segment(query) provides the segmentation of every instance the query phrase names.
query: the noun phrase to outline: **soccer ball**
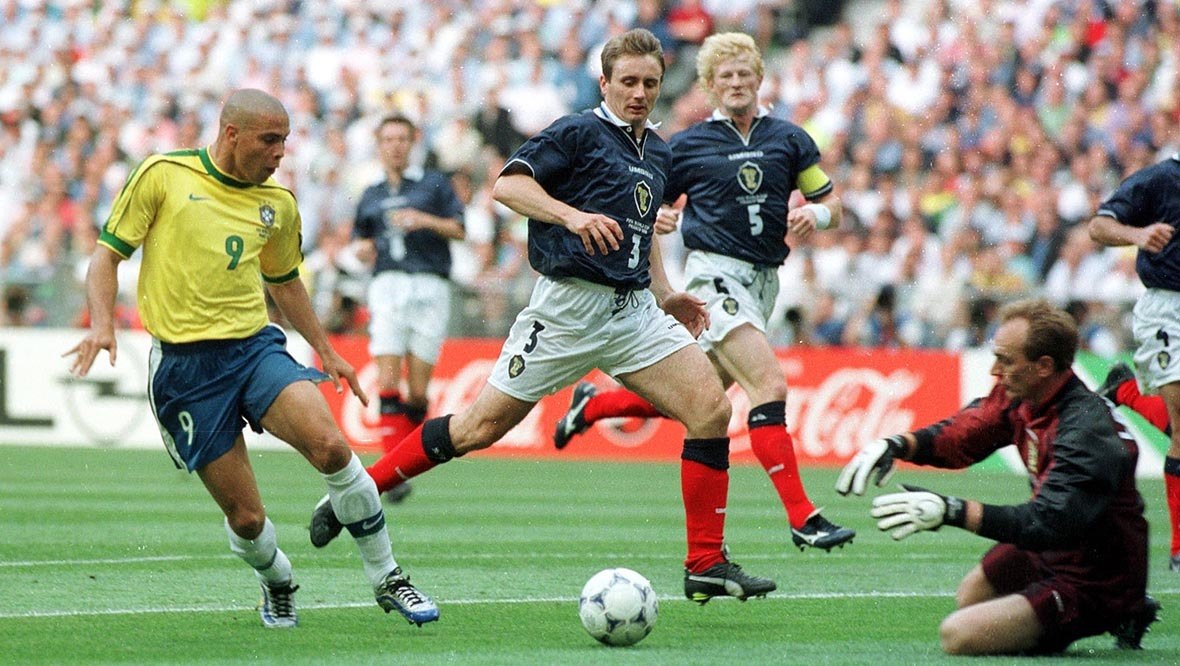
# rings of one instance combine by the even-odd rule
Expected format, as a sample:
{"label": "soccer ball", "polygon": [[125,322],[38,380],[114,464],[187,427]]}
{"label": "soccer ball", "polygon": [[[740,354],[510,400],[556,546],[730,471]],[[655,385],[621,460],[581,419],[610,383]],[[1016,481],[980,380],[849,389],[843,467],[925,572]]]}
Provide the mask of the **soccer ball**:
{"label": "soccer ball", "polygon": [[590,578],[583,588],[579,601],[579,612],[582,624],[590,635],[604,644],[615,646],[628,646],[637,643],[650,633],[658,618],[658,599],[648,580],[637,572],[626,568],[611,568],[599,572]]}

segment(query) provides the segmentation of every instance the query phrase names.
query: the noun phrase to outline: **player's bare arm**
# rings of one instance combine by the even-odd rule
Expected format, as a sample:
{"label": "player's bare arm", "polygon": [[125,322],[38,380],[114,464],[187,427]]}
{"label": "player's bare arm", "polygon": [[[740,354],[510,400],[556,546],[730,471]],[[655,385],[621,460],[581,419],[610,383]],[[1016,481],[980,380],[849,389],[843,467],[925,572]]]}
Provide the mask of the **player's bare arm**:
{"label": "player's bare arm", "polygon": [[1105,246],[1117,246],[1134,245],[1147,252],[1158,253],[1169,243],[1175,232],[1175,227],[1163,221],[1154,223],[1145,227],[1135,227],[1124,224],[1108,216],[1100,215],[1091,219],[1088,226],[1089,235],[1095,242]]}
{"label": "player's bare arm", "polygon": [[617,222],[605,215],[588,213],[576,209],[552,197],[529,175],[516,173],[499,176],[493,188],[493,198],[517,212],[537,221],[559,225],[579,236],[587,253],[593,256],[597,252],[604,254],[617,250],[624,233]]}
{"label": "player's bare arm", "polygon": [[650,288],[660,307],[683,324],[694,337],[698,337],[711,324],[705,301],[689,293],[672,289],[663,266],[662,255],[658,243],[653,242],[649,258],[651,281]]}
{"label": "player's bare arm", "polygon": [[114,331],[114,312],[118,286],[117,269],[122,257],[100,244],[93,251],[87,273],[87,300],[91,322],[90,333],[62,356],[75,356],[69,372],[81,378],[87,375],[100,350],[108,351],[110,365],[115,366],[117,354],[117,344]]}
{"label": "player's bare arm", "polygon": [[291,324],[315,350],[320,357],[324,372],[330,376],[337,393],[342,392],[341,378],[345,381],[356,396],[367,406],[368,399],[356,376],[355,369],[337,353],[328,341],[326,333],[315,314],[305,287],[300,279],[295,279],[279,284],[268,284],[267,289],[276,304]]}
{"label": "player's bare arm", "polygon": [[393,217],[395,224],[406,231],[422,229],[429,230],[445,238],[453,240],[463,240],[465,236],[465,229],[461,221],[454,218],[445,218],[433,215],[426,212],[411,208],[406,208],[396,212]]}
{"label": "player's bare arm", "polygon": [[[790,210],[787,215],[788,231],[800,239],[807,238],[813,231],[838,228],[842,220],[842,205],[838,196],[832,191],[822,197],[805,205]],[[827,208],[829,217],[826,221],[820,219],[821,212],[820,206]]]}

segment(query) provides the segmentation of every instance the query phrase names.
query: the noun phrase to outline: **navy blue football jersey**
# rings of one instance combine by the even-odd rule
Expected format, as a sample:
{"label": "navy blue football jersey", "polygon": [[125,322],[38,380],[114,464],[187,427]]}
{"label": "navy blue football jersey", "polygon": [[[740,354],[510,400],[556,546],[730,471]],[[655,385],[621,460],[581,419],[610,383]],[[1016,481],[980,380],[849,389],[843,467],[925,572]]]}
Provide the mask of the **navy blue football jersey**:
{"label": "navy blue football jersey", "polygon": [[[1180,228],[1180,155],[1168,159],[1135,172],[1121,183],[1117,189],[1099,208],[1096,215],[1110,217],[1123,224],[1135,227],[1145,227],[1157,222],[1163,222]],[[1180,244],[1176,235],[1159,254],[1139,250],[1136,261],[1136,269],[1145,287],[1180,291]]]}
{"label": "navy blue football jersey", "polygon": [[600,284],[631,290],[646,288],[650,283],[649,257],[656,214],[663,196],[671,154],[667,144],[649,127],[637,144],[630,129],[602,107],[563,117],[524,143],[506,163],[505,172],[524,165],[548,195],[584,212],[601,214],[616,220],[623,232],[618,251],[589,255],[577,235],[558,225],[529,220],[528,249],[530,264],[538,273],[555,278],[574,277]]}
{"label": "navy blue football jersey", "polygon": [[395,271],[410,273],[432,273],[445,277],[449,276],[452,261],[448,239],[429,229],[417,229],[407,232],[393,225],[390,221],[392,214],[401,209],[414,209],[440,218],[463,220],[463,207],[446,176],[438,172],[407,170],[396,190],[392,191],[388,180],[383,180],[365,189],[358,204],[352,237],[375,240],[377,252],[374,272]]}
{"label": "navy blue football jersey", "polygon": [[[725,255],[763,266],[780,266],[791,250],[784,241],[789,199],[800,173],[819,162],[820,154],[816,144],[803,129],[787,121],[760,114],[753,122],[748,137],[744,137],[729,119],[715,112],[712,118],[694,125],[672,136],[669,142],[674,160],[664,201],[672,202],[682,193],[689,195],[681,225],[685,247]],[[802,193],[809,199],[818,199],[833,189],[829,180],[816,190]]]}

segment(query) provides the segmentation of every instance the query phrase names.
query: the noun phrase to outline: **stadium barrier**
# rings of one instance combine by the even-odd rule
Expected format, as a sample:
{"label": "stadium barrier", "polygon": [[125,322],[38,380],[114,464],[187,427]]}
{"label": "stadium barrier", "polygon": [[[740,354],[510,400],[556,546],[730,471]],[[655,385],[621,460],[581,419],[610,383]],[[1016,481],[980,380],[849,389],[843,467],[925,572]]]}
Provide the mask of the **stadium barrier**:
{"label": "stadium barrier", "polygon": [[[791,348],[778,351],[778,358],[788,382],[787,418],[801,465],[841,465],[869,440],[934,422],[990,388],[991,353],[986,349],[955,353],[932,350],[896,350],[845,348]],[[150,336],[138,331],[119,332],[118,364],[112,368],[102,353],[88,377],[79,380],[68,373],[70,360],[61,356],[85,334],[77,329],[0,329],[0,443],[27,445],[77,445],[162,448],[159,431],[145,400]],[[570,387],[543,399],[527,418],[492,448],[475,455],[543,458],[672,461],[678,459],[684,432],[679,424],[665,420],[612,419],[598,423],[559,454],[552,446],[553,426],[569,406]],[[473,401],[497,358],[501,340],[453,339],[444,344],[431,388],[430,415],[457,412]],[[345,434],[358,453],[380,453],[377,437],[376,369],[368,354],[366,337],[344,336],[332,339],[338,351],[358,369],[359,380],[373,399],[367,409],[350,393],[336,394],[330,383],[320,386]],[[1141,445],[1139,475],[1159,478],[1167,439],[1134,415],[1128,419]],[[730,430],[733,463],[754,463],[745,425],[750,405],[740,388],[729,391],[734,405]],[[1102,379],[1111,361],[1083,353],[1074,368],[1090,384]],[[291,354],[305,362],[314,362],[314,354],[298,335],[291,335]],[[1010,451],[987,463],[1023,472],[1018,457]],[[272,437],[249,435],[251,447],[275,448],[285,446]],[[596,372],[587,378],[605,389],[615,385],[611,379]]]}

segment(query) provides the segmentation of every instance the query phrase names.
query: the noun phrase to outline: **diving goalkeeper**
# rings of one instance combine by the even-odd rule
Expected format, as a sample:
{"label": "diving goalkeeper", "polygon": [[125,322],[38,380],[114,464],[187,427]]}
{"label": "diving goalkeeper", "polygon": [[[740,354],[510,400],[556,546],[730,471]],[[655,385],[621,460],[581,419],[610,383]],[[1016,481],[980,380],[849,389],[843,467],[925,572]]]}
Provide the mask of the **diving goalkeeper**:
{"label": "diving goalkeeper", "polygon": [[869,480],[883,486],[896,459],[942,468],[965,468],[1003,447],[1014,444],[1028,472],[1033,497],[1021,505],[999,506],[947,496],[912,486],[873,499],[871,514],[895,540],[946,525],[962,528],[998,542],[962,580],[956,594],[957,610],[944,619],[940,627],[941,648],[949,654],[1057,653],[1080,638],[1111,632],[1118,647],[1137,649],[1149,625],[1155,620],[1160,605],[1146,594],[1148,540],[1143,501],[1134,483],[1138,448],[1106,401],[1087,388],[1070,370],[1078,344],[1077,326],[1069,314],[1042,301],[1025,300],[1004,306],[994,340],[994,362],[990,373],[998,379],[991,393],[941,422],[870,443],[840,472],[835,489],[842,494],[863,494]]}

